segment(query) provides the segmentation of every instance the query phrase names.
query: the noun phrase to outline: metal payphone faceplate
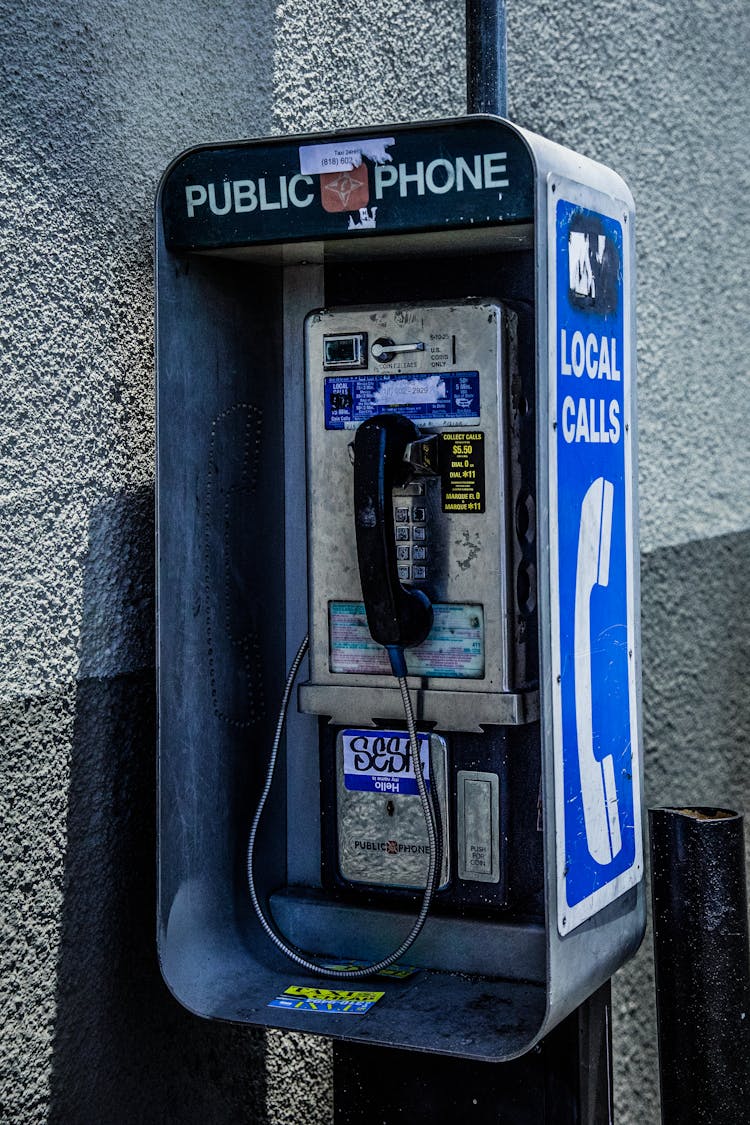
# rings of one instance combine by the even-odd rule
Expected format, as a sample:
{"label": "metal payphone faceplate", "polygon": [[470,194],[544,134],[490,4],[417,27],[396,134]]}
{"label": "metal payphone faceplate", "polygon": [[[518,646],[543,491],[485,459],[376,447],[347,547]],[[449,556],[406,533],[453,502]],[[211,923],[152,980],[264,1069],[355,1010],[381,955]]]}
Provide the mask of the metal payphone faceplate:
{"label": "metal payphone faceplate", "polygon": [[[309,314],[306,324],[307,459],[309,508],[310,682],[301,689],[301,708],[361,722],[401,715],[384,651],[369,641],[361,594],[353,529],[352,471],[349,446],[358,423],[375,413],[394,411],[408,414],[424,434],[436,434],[441,474],[409,484],[393,499],[400,580],[424,590],[435,606],[436,624],[425,645],[407,652],[407,667],[422,680],[422,713],[446,729],[475,729],[479,722],[515,721],[499,711],[511,685],[508,580],[508,459],[507,390],[513,358],[504,331],[510,312],[493,301],[468,301],[463,303],[320,310]],[[357,688],[358,710],[346,702],[352,688]]]}

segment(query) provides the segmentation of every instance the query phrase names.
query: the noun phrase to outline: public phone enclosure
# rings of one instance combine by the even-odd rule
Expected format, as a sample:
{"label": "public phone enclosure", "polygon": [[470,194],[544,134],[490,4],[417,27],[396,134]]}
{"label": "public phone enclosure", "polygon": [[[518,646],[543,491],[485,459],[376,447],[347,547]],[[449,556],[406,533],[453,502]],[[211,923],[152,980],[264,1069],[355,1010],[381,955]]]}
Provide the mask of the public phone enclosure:
{"label": "public phone enclosure", "polygon": [[[520,1055],[611,975],[640,942],[644,922],[634,449],[633,204],[627,188],[611,170],[496,118],[469,119],[200,147],[181,155],[165,173],[157,203],[159,822],[159,953],[164,978],[182,1004],[207,1017],[491,1060]],[[443,828],[444,850],[432,909],[402,971],[372,978],[362,987],[381,996],[362,1011],[278,1003],[292,989],[338,987],[295,968],[266,937],[254,915],[247,887],[246,848],[290,663],[308,631],[310,651],[291,699],[279,767],[257,836],[255,870],[258,891],[285,939],[329,966],[369,963],[397,947],[419,907],[426,874],[425,836],[399,694],[384,647],[371,639],[354,516],[367,526],[367,481],[356,484],[352,460],[359,427],[390,416],[404,432],[404,471],[389,492],[378,547],[397,601],[430,603],[430,633],[403,651],[425,773]]]}

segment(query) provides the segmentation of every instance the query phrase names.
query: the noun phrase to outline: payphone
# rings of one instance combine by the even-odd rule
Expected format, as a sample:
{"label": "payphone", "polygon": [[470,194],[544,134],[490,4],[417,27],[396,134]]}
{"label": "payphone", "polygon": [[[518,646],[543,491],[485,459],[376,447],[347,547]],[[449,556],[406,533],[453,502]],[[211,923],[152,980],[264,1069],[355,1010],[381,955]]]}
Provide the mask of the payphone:
{"label": "payphone", "polygon": [[[613,172],[495,118],[472,117],[449,122],[199,148],[179,157],[163,179],[157,210],[157,354],[159,393],[160,957],[165,978],[183,1003],[204,1015],[486,1059],[521,1054],[610,975],[638,945],[644,924],[634,454],[633,206],[627,188]],[[367,983],[363,992],[341,990],[342,979]]]}

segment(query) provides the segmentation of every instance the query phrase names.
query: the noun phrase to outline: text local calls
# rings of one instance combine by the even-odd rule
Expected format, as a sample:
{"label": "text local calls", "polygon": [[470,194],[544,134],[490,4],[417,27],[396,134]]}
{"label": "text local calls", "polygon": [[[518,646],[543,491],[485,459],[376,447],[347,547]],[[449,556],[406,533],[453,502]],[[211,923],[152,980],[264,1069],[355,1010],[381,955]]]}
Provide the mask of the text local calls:
{"label": "text local calls", "polygon": [[[598,335],[592,332],[584,336],[582,332],[575,330],[569,342],[566,328],[560,330],[560,375],[582,378],[584,374],[591,380],[621,381],[616,337]],[[597,398],[585,398],[575,399],[569,395],[562,400],[560,422],[565,442],[617,443],[621,437],[620,406],[619,401]]]}

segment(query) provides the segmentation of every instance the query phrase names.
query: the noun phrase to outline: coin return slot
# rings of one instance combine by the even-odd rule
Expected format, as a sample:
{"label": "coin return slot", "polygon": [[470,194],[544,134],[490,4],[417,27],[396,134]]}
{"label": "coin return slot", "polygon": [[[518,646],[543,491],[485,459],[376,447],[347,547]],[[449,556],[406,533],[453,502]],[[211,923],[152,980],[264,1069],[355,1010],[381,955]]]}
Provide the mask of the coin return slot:
{"label": "coin return slot", "polygon": [[499,779],[497,774],[472,771],[458,771],[458,875],[461,880],[498,883],[500,878],[499,841]]}

